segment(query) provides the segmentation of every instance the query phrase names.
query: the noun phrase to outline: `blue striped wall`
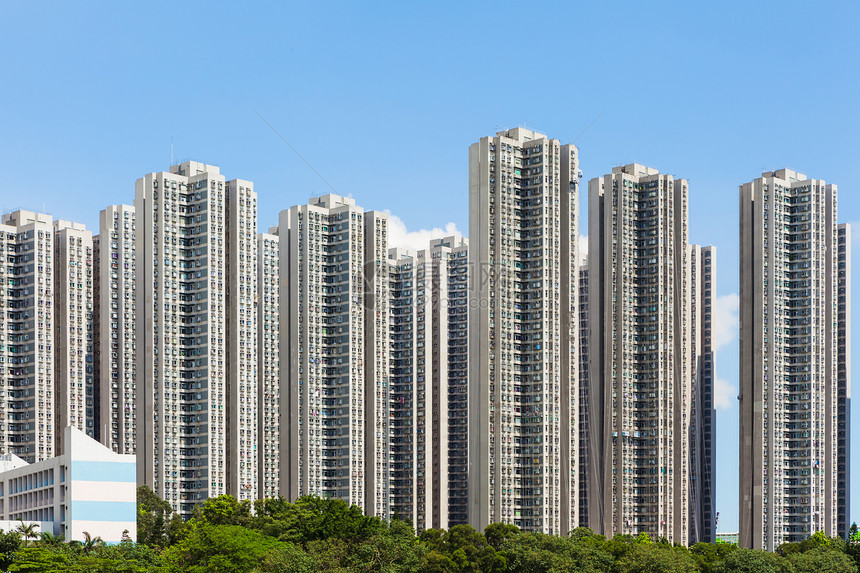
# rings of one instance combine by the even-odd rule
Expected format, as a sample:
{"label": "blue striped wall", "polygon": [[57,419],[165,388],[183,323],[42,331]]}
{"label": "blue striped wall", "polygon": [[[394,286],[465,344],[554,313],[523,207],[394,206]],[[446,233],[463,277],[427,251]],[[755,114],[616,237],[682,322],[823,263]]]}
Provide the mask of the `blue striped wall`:
{"label": "blue striped wall", "polygon": [[81,500],[71,500],[71,516],[74,521],[99,521],[122,522],[136,522],[136,502],[79,501]]}
{"label": "blue striped wall", "polygon": [[133,463],[129,463],[98,461],[72,461],[71,466],[71,479],[83,481],[126,482],[136,482],[136,465]]}

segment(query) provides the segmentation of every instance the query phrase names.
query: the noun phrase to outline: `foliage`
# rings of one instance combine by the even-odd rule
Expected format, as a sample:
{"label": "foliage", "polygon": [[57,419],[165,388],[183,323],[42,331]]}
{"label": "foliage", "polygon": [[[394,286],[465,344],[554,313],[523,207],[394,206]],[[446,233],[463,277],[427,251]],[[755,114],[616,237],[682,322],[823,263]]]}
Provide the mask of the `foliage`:
{"label": "foliage", "polygon": [[704,573],[713,573],[721,569],[723,561],[729,554],[738,549],[737,545],[730,543],[711,543],[699,542],[690,547],[690,552],[697,563],[700,571]]}
{"label": "foliage", "polygon": [[586,528],[576,528],[566,537],[523,532],[513,524],[491,524],[482,533],[467,525],[455,525],[448,530],[428,529],[416,536],[410,525],[395,519],[390,522],[364,515],[359,508],[334,499],[303,496],[293,504],[282,498],[262,500],[252,504],[226,495],[205,501],[186,524],[149,488],[138,489],[138,544],[126,536],[118,545],[106,545],[98,537],[87,534],[83,541],[67,542],[46,532],[37,537],[23,523],[19,530],[0,534],[0,564],[3,570],[19,572],[101,572],[278,573],[342,573],[365,572],[390,573],[813,573],[857,573],[860,539],[830,538],[818,532],[802,542],[783,544],[776,553],[740,548],[732,544],[697,543],[688,549],[647,535],[618,535],[609,539]]}
{"label": "foliage", "polygon": [[508,571],[526,571],[536,573],[577,572],[609,572],[613,562],[610,554],[595,547],[587,542],[588,537],[579,535],[566,538],[542,534],[522,534],[508,539],[504,546],[504,554],[508,562]]}
{"label": "foliage", "polygon": [[13,555],[17,552],[21,545],[21,536],[16,532],[4,532],[0,531],[0,569],[6,572],[13,561]]}
{"label": "foliage", "polygon": [[291,504],[282,498],[267,499],[257,503],[257,517],[253,526],[266,534],[284,541],[303,544],[318,540],[337,539],[355,543],[368,539],[385,528],[385,522],[377,518],[365,516],[358,506],[350,506],[341,500],[306,496]]}
{"label": "foliage", "polygon": [[13,562],[8,569],[11,572],[19,572],[23,573],[36,572],[52,573],[65,571],[69,571],[69,556],[64,553],[54,551],[44,547],[38,547],[29,546],[22,547],[16,552]]}
{"label": "foliage", "polygon": [[22,521],[16,529],[16,531],[26,543],[31,540],[39,538],[39,533],[37,530],[37,523],[25,523]]}
{"label": "foliage", "polygon": [[239,501],[235,497],[228,495],[224,495],[206,500],[198,512],[198,518],[213,525],[233,525],[246,526],[250,523],[252,516],[252,507],[249,501]]}
{"label": "foliage", "polygon": [[636,543],[632,544],[631,549],[624,554],[622,558],[615,562],[612,570],[620,573],[691,573],[699,571],[695,560],[686,548],[672,547],[665,543],[653,543],[637,539]]}
{"label": "foliage", "polygon": [[508,540],[520,534],[520,530],[516,525],[501,523],[494,523],[487,526],[484,531],[484,535],[488,544],[497,551],[501,550],[504,543]]}
{"label": "foliage", "polygon": [[805,552],[794,552],[788,559],[792,565],[794,573],[853,573],[857,571],[857,567],[852,558],[841,551],[830,548],[826,546],[820,546]]}
{"label": "foliage", "polygon": [[258,532],[238,525],[223,525],[204,522],[197,522],[192,524],[190,531],[180,542],[166,550],[165,559],[172,569],[186,571],[190,573],[229,573],[241,571],[250,571],[273,549],[279,545],[277,541]]}
{"label": "foliage", "polygon": [[764,551],[744,548],[738,548],[730,553],[724,558],[722,566],[716,570],[722,573],[781,573],[785,568],[781,558],[776,554],[771,554]]}
{"label": "foliage", "polygon": [[173,511],[170,503],[159,498],[148,486],[142,485],[137,488],[137,538],[139,542],[151,546],[163,548],[173,544],[179,539],[185,526],[181,517]]}

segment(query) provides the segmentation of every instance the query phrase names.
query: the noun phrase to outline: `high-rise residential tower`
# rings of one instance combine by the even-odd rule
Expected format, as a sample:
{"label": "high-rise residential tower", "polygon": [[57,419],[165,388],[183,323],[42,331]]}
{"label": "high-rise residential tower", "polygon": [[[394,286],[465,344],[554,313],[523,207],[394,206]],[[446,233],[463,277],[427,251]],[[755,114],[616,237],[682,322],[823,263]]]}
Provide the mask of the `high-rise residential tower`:
{"label": "high-rise residential tower", "polygon": [[[95,434],[95,403],[93,355],[94,350],[93,331],[94,262],[92,233],[82,224],[59,220],[54,220],[54,272],[55,348],[54,352],[56,397],[55,406],[55,425],[60,428],[72,426],[84,432],[92,438]],[[62,452],[61,433],[55,432],[57,451]]]}
{"label": "high-rise residential tower", "polygon": [[847,539],[851,522],[850,515],[850,462],[851,452],[850,448],[851,374],[851,330],[850,326],[851,308],[851,227],[847,224],[839,224],[837,228],[838,240],[837,251],[838,255],[837,268],[837,362],[838,384],[837,437],[837,487],[838,491],[837,530],[840,536]]}
{"label": "high-rise residential tower", "polygon": [[451,236],[432,240],[426,249],[418,251],[414,256],[399,248],[390,249],[391,383],[391,494],[393,514],[412,523],[417,530],[448,527],[467,521],[467,506],[466,341],[467,306],[466,301],[467,258],[468,248],[466,240]]}
{"label": "high-rise residential tower", "polygon": [[704,320],[695,288],[700,276],[691,257],[695,249],[688,244],[687,213],[688,182],[637,164],[629,164],[589,182],[589,310],[588,459],[588,521],[593,530],[606,535],[644,533],[684,544],[703,538],[692,491],[710,477],[699,474],[696,464],[700,426],[694,424],[698,405],[705,401],[699,397],[698,363],[703,346],[695,341],[710,340],[710,323]]}
{"label": "high-rise residential tower", "polygon": [[787,169],[763,173],[761,177],[740,186],[740,381],[739,396],[740,424],[740,546],[773,550],[783,543],[803,540],[819,530],[828,535],[838,535],[839,469],[839,359],[848,357],[839,348],[840,340],[851,336],[847,300],[843,319],[839,318],[839,253],[836,186]]}
{"label": "high-rise residential tower", "polygon": [[579,387],[578,398],[580,455],[578,469],[580,477],[579,484],[579,526],[588,527],[588,505],[589,459],[588,450],[591,443],[589,439],[588,426],[589,415],[588,406],[589,368],[589,354],[588,350],[589,336],[589,326],[588,313],[589,309],[588,268],[587,254],[580,259],[578,300],[579,308],[578,323],[579,331]]}
{"label": "high-rise residential tower", "polygon": [[286,498],[293,500],[302,495],[313,494],[339,498],[363,508],[367,514],[388,517],[390,475],[388,441],[389,389],[388,244],[386,215],[374,212],[366,213],[352,199],[327,194],[281,212],[279,222],[280,249],[281,383],[282,387],[281,461]]}
{"label": "high-rise residential tower", "polygon": [[516,128],[480,139],[469,150],[469,358],[469,522],[480,531],[491,522],[512,523],[526,530],[564,534],[578,525],[579,519],[578,328],[578,153],[576,147],[523,128]]}
{"label": "high-rise residential tower", "polygon": [[388,516],[390,511],[390,445],[389,441],[390,413],[390,359],[389,310],[388,219],[387,214],[379,211],[368,211],[364,218],[364,267],[363,278],[365,289],[363,302],[365,315],[364,332],[365,434],[364,438],[366,471],[365,476],[365,511],[377,516]]}
{"label": "high-rise residential tower", "polygon": [[279,235],[277,226],[264,233],[258,234],[258,273],[257,277],[258,303],[257,309],[258,341],[258,439],[259,494],[261,498],[271,498],[281,496],[280,431],[281,414],[280,351]]}
{"label": "high-rise residential tower", "polygon": [[695,443],[691,453],[691,520],[689,545],[700,541],[714,543],[716,533],[716,471],[716,413],[714,400],[715,368],[715,357],[712,335],[712,327],[716,297],[716,247],[704,247],[690,245],[690,254],[692,295],[690,300],[691,312],[689,326],[694,331],[689,349],[694,371],[692,398],[692,420],[690,432]]}
{"label": "high-rise residential tower", "polygon": [[96,435],[105,446],[120,454],[134,454],[136,441],[135,400],[136,305],[135,300],[135,237],[136,229],[134,208],[126,205],[111,205],[100,212],[100,234],[93,238],[95,275],[94,316],[95,381],[98,411]]}
{"label": "high-rise residential tower", "polygon": [[[390,509],[397,518],[413,525],[417,531],[428,528],[426,516],[427,491],[433,479],[427,479],[427,438],[433,435],[427,431],[426,399],[424,379],[418,364],[426,350],[423,329],[419,335],[419,327],[423,321],[424,284],[417,277],[417,255],[400,248],[389,248],[390,302],[389,306],[391,347],[390,352],[391,417],[389,431],[391,448]],[[418,384],[418,375],[422,376],[422,384]],[[431,488],[430,502],[434,501]]]}
{"label": "high-rise residential tower", "polygon": [[135,295],[137,339],[136,391],[138,482],[148,485],[185,517],[206,498],[228,493],[242,500],[257,500],[257,422],[256,287],[257,283],[256,196],[251,182],[238,179],[227,181],[217,167],[193,161],[171,166],[169,172],[151,173],[137,180],[135,201],[137,266]]}
{"label": "high-rise residential tower", "polygon": [[455,525],[468,523],[468,431],[468,374],[469,370],[468,345],[468,239],[451,237],[431,241],[430,256],[434,261],[432,283],[436,317],[433,330],[432,344],[447,345],[447,359],[434,362],[440,379],[446,378],[447,388],[440,384],[439,389],[441,395],[447,394],[447,430],[448,528]]}
{"label": "high-rise residential tower", "polygon": [[0,266],[0,278],[7,287],[0,290],[0,381],[6,389],[0,401],[0,453],[14,454],[31,464],[59,455],[55,447],[58,433],[54,410],[57,400],[55,357],[54,264],[65,264],[55,260],[52,216],[26,211],[4,214],[0,226],[0,252],[4,253]]}

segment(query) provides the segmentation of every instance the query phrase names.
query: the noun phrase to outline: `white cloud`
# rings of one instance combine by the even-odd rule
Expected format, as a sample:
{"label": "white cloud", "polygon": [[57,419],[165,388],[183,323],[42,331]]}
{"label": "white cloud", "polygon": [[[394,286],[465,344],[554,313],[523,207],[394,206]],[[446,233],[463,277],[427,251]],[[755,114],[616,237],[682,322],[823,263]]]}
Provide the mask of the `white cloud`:
{"label": "white cloud", "polygon": [[448,222],[443,228],[439,227],[435,227],[431,229],[421,229],[413,231],[408,230],[407,226],[399,217],[388,212],[388,224],[389,246],[404,248],[412,252],[428,248],[430,240],[447,236],[454,235],[461,238],[463,235],[457,228],[455,222]]}
{"label": "white cloud", "polygon": [[737,388],[724,378],[717,377],[714,386],[714,396],[713,394],[715,408],[721,410],[727,410],[731,408],[733,402],[736,398],[737,394]]}
{"label": "white cloud", "polygon": [[738,337],[739,321],[738,313],[739,303],[739,297],[737,293],[730,293],[732,294],[717,296],[713,309],[712,331],[713,349],[716,351],[732,342]]}
{"label": "white cloud", "polygon": [[579,235],[579,241],[578,250],[579,248],[580,261],[584,262],[587,258],[588,252],[588,237],[585,235]]}
{"label": "white cloud", "polygon": [[852,246],[860,246],[860,220],[856,221],[849,222],[852,242]]}

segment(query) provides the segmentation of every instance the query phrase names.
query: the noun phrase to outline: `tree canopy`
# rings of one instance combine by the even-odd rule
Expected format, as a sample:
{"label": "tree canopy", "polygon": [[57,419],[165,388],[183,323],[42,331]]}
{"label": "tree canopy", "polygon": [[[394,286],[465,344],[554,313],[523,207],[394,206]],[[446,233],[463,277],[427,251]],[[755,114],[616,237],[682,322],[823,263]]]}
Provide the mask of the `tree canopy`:
{"label": "tree canopy", "polygon": [[138,543],[126,538],[121,544],[107,545],[91,534],[82,542],[67,542],[46,532],[38,536],[24,523],[16,531],[0,532],[0,568],[13,572],[100,572],[279,573],[341,573],[364,572],[395,573],[782,573],[857,573],[860,560],[860,537],[856,534],[847,541],[818,533],[801,542],[784,544],[775,553],[739,548],[732,544],[697,543],[688,549],[642,534],[637,536],[619,535],[609,539],[586,528],[577,528],[565,537],[523,532],[512,524],[490,524],[482,533],[467,525],[455,525],[447,531],[432,529],[416,534],[409,524],[396,520],[390,522],[364,515],[359,508],[334,499],[304,497],[291,504],[282,498],[261,500],[253,504],[226,495],[207,500],[186,523],[148,487],[138,489]]}

